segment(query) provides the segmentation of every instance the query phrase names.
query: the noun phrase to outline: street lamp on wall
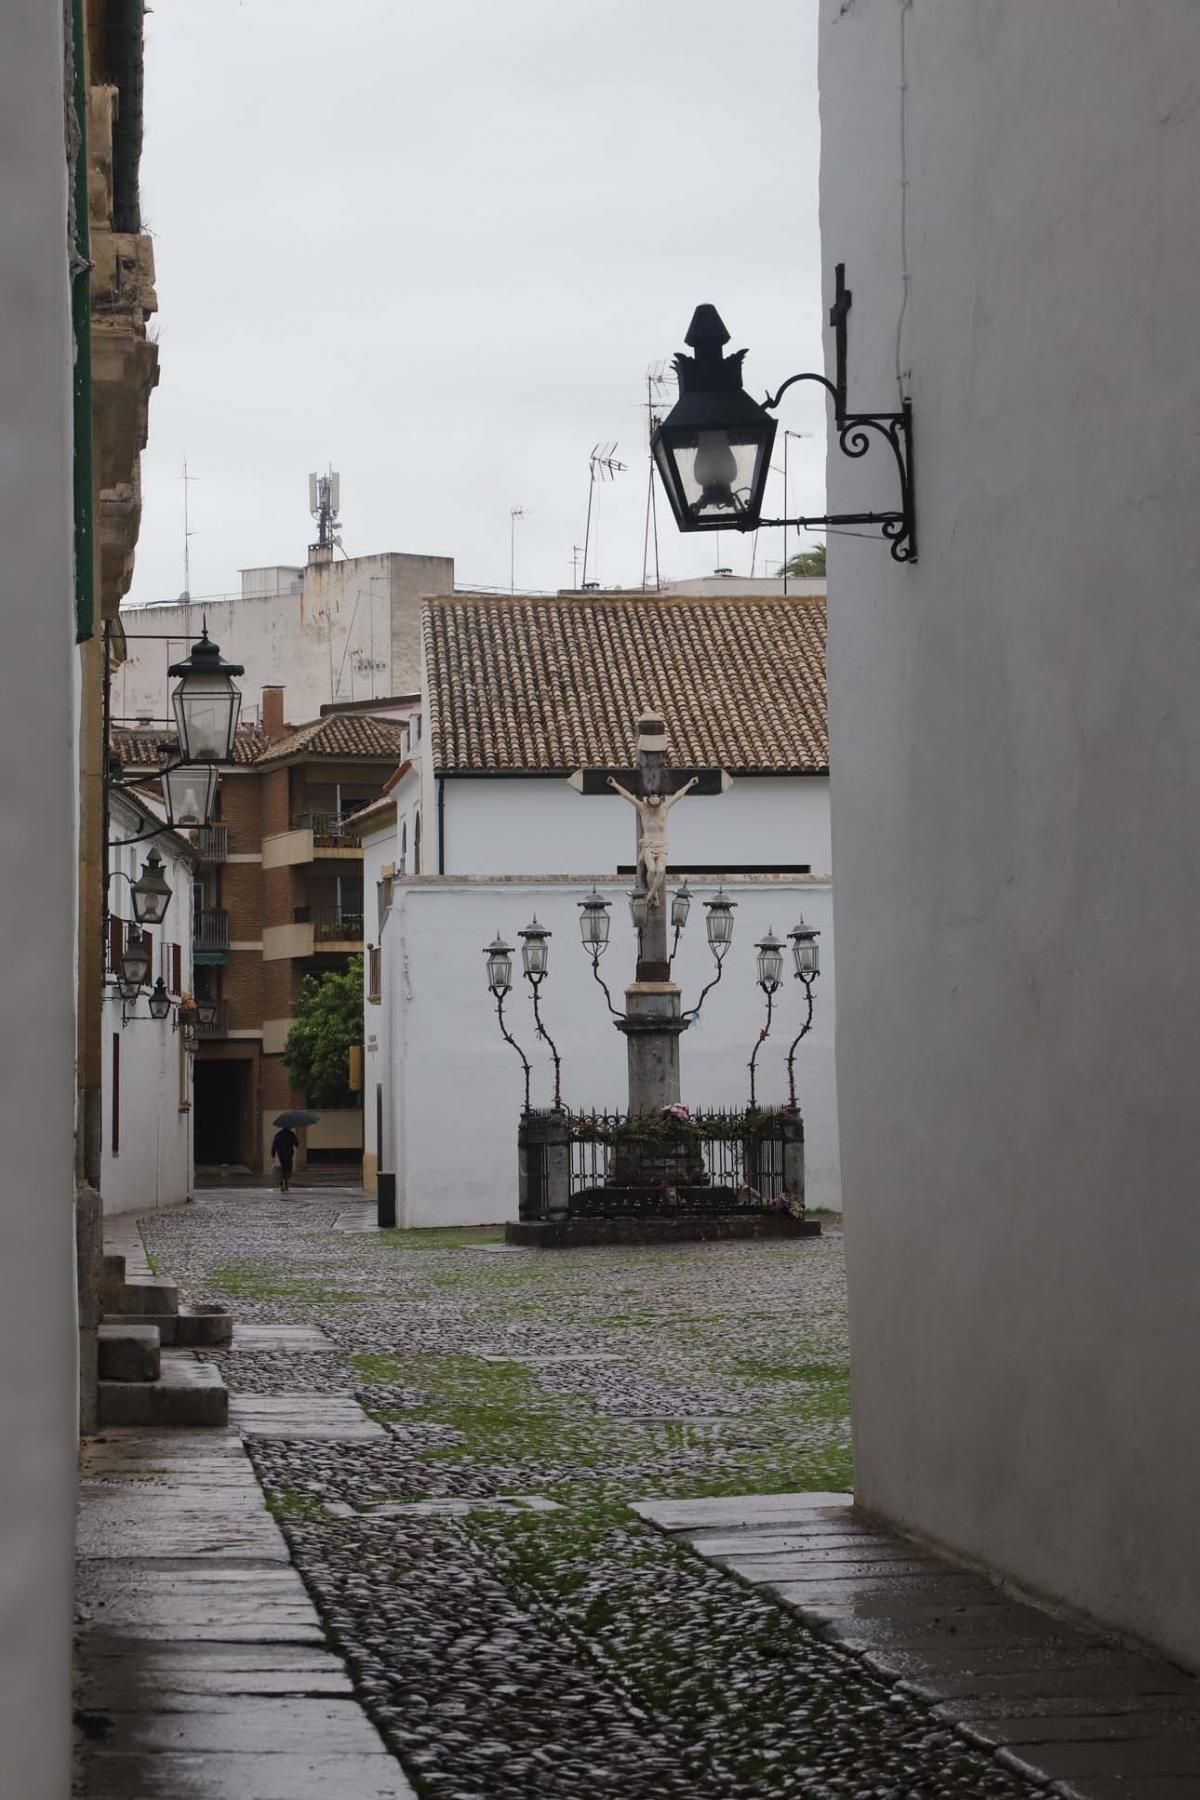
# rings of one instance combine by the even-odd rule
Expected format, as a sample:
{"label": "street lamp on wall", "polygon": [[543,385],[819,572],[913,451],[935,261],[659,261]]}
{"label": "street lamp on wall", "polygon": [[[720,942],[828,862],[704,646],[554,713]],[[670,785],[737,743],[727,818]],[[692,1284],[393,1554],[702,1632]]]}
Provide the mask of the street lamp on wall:
{"label": "street lamp on wall", "polygon": [[168,825],[174,829],[197,828],[210,822],[215,804],[218,782],[218,771],[212,764],[167,764],[162,771],[162,791]]}
{"label": "street lamp on wall", "polygon": [[[847,320],[852,298],[841,263],[835,271],[836,293],[829,317],[835,333],[835,380],[814,372],[794,375],[760,405],[743,390],[742,364],[746,351],[723,355],[729,335],[714,306],[697,307],[685,339],[696,355],[675,357],[680,396],[673,410],[655,427],[651,450],[680,532],[730,529],[745,531],[781,525],[801,527],[878,525],[897,562],[915,563],[917,550],[913,468],[913,426],[911,401],[903,400],[899,411],[849,412],[847,404]],[[801,381],[819,382],[834,399],[834,426],[842,452],[854,460],[864,458],[879,437],[891,447],[899,479],[899,509],[778,520],[761,517],[776,421],[771,417],[788,388]]]}
{"label": "street lamp on wall", "polygon": [[[151,960],[150,948],[141,934],[130,933],[119,962],[119,978],[123,998],[134,997],[149,979]],[[131,992],[126,995],[127,987]]]}
{"label": "street lamp on wall", "polygon": [[241,694],[231,677],[244,675],[244,666],[222,660],[218,646],[210,641],[205,627],[188,657],[169,666],[168,675],[179,680],[171,698],[184,763],[221,763],[231,761],[241,705]]}
{"label": "street lamp on wall", "polygon": [[498,935],[491,943],[484,947],[489,991],[495,1000],[500,1031],[505,1040],[517,1053],[522,1063],[524,1082],[524,1109],[527,1114],[531,1106],[530,1093],[531,1068],[522,1048],[505,1026],[503,1013],[505,999],[511,990],[513,948]]}
{"label": "street lamp on wall", "polygon": [[169,1015],[173,1006],[161,975],[157,980],[148,1001],[149,1010],[152,1018],[158,1021],[164,1021]]}

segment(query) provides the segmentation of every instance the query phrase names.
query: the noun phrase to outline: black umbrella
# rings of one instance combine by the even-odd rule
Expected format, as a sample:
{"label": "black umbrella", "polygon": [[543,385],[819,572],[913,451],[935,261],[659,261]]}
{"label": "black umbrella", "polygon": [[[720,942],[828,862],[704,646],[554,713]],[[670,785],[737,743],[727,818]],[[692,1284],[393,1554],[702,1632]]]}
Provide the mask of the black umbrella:
{"label": "black umbrella", "polygon": [[277,1127],[295,1127],[312,1125],[319,1121],[319,1116],[305,1110],[295,1109],[283,1112],[275,1118],[274,1122]]}

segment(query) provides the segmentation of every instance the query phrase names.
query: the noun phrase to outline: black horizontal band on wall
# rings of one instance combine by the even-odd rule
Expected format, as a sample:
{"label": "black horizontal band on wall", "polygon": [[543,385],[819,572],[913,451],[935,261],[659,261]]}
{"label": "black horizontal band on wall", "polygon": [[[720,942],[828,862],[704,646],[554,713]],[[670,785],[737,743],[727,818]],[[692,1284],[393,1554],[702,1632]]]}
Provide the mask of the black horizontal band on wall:
{"label": "black horizontal band on wall", "polygon": [[[683,876],[765,875],[809,875],[812,871],[810,864],[744,864],[725,862],[717,864],[671,863],[668,870],[668,878]],[[633,876],[636,872],[636,865],[619,864],[616,873],[620,876]]]}

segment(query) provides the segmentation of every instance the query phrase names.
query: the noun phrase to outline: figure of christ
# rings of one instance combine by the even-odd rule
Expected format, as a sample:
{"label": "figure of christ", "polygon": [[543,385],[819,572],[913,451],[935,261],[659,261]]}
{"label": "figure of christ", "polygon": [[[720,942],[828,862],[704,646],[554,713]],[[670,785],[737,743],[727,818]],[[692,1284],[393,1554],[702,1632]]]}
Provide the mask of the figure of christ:
{"label": "figure of christ", "polygon": [[635,808],[641,825],[638,855],[638,878],[646,893],[649,905],[656,908],[661,905],[666,878],[668,857],[667,834],[667,815],[671,807],[695,786],[698,778],[693,777],[673,794],[639,796],[622,787],[613,776],[608,776],[608,785]]}

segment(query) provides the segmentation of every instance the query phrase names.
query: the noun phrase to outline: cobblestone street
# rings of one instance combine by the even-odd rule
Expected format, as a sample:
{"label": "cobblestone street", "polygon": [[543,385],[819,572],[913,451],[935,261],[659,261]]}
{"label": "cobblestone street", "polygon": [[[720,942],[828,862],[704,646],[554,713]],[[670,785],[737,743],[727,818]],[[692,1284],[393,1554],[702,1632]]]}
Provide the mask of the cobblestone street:
{"label": "cobblestone street", "polygon": [[850,1482],[847,1351],[840,1237],[778,1244],[549,1253],[506,1250],[495,1231],[376,1232],[357,1196],[328,1192],[280,1197],[246,1190],[202,1192],[195,1205],[145,1222],[148,1253],[193,1303],[226,1303],[239,1320],[233,1349],[214,1353],[232,1392],[232,1414],[304,1582],[368,1712],[421,1794],[456,1800],[663,1796],[1018,1796],[1034,1790],[772,1600],[637,1518],[629,1504],[644,1498],[848,1489]]}

